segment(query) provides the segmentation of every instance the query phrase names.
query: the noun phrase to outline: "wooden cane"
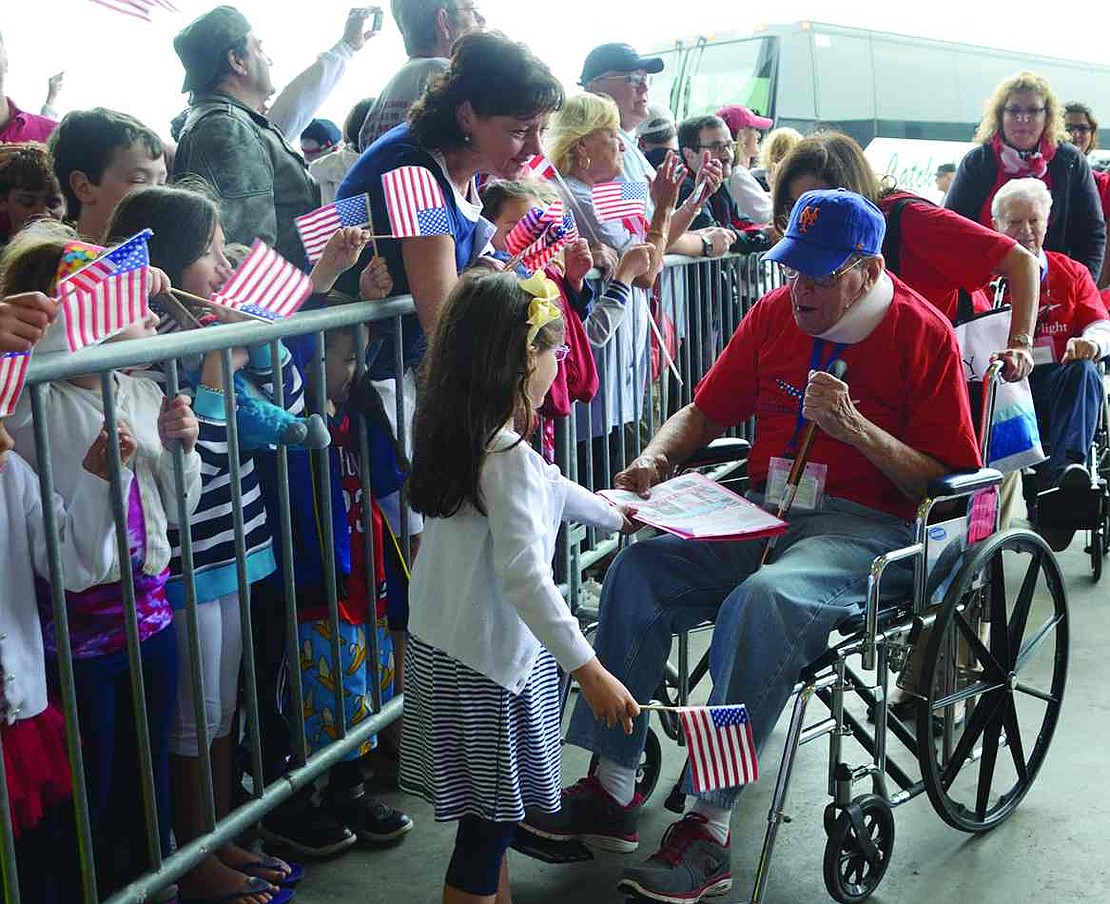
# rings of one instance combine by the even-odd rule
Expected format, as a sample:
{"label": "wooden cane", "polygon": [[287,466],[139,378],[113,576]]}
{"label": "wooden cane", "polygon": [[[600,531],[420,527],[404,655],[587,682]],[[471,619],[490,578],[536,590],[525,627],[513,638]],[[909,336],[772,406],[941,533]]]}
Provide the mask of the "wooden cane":
{"label": "wooden cane", "polygon": [[[782,491],[776,516],[781,520],[788,514],[797,494],[799,485],[804,474],[811,448],[818,429],[816,422],[808,422],[802,436],[801,443]],[[838,380],[843,380],[847,370],[847,364],[838,358],[828,368],[827,372]],[[778,540],[777,535],[767,539],[760,562],[760,566],[765,565]]]}

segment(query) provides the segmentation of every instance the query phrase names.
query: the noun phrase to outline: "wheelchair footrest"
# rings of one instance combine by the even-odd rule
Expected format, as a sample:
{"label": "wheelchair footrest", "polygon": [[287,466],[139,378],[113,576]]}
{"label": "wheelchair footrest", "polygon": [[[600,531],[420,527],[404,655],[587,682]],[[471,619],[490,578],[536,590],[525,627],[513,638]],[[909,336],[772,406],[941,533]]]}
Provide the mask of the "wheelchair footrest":
{"label": "wheelchair footrest", "polygon": [[1036,524],[1038,528],[1061,529],[1089,529],[1097,525],[1101,518],[1106,504],[1106,483],[1100,479],[1086,490],[1053,488],[1039,493],[1036,498]]}

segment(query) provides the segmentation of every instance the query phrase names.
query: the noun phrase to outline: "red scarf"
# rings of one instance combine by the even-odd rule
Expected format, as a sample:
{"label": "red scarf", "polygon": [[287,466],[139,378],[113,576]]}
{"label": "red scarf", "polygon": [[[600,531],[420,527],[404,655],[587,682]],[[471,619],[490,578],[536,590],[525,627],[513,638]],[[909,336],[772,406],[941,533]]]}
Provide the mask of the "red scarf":
{"label": "red scarf", "polygon": [[1052,183],[1047,168],[1057,152],[1057,146],[1043,135],[1036,151],[1022,152],[1004,143],[1000,133],[996,132],[992,137],[990,142],[997,164],[996,180],[980,211],[980,222],[987,227],[992,227],[992,214],[991,210],[994,197],[1002,186],[1012,179],[1032,177],[1040,179],[1051,191]]}

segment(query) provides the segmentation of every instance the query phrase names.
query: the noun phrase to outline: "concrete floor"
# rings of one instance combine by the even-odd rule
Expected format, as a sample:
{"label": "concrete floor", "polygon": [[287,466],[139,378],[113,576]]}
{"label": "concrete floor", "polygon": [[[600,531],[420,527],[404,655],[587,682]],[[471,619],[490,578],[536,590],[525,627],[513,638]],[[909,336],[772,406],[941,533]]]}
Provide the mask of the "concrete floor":
{"label": "concrete floor", "polygon": [[[1093,585],[1081,533],[1060,559],[1068,590],[1072,642],[1068,685],[1061,718],[1045,767],[1019,809],[1003,826],[984,836],[967,836],[943,824],[924,795],[896,810],[896,844],[887,876],[871,900],[885,904],[959,904],[1110,903],[1107,832],[1110,827],[1110,795],[1105,778],[1106,749],[1110,748],[1110,655],[1110,584]],[[330,863],[311,865],[296,900],[301,904],[329,904],[333,902],[439,902],[455,824],[435,824],[425,803],[395,793],[386,799],[413,815],[416,825],[402,845],[389,851],[354,851]],[[827,748],[822,740],[801,751],[788,809],[794,819],[780,834],[765,904],[830,901],[821,878],[825,839],[820,820],[825,805]],[[563,901],[585,904],[621,901],[614,886],[628,858],[603,854],[590,863],[550,866],[513,852],[510,867],[516,904]],[[748,901],[786,725],[782,720],[764,755],[762,779],[741,798],[733,817],[733,891],[719,901]],[[673,816],[661,804],[684,762],[682,750],[664,739],[664,766],[659,788],[646,806],[641,823],[641,851],[628,856],[641,859],[651,853]],[[563,771],[565,784],[584,774],[586,758],[580,750],[566,748]]]}

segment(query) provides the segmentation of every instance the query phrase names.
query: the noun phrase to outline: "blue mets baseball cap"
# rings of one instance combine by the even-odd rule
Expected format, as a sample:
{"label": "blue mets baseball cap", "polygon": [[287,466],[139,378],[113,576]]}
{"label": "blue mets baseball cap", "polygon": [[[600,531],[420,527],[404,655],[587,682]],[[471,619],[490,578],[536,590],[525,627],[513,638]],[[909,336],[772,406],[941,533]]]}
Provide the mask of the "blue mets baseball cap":
{"label": "blue mets baseball cap", "polygon": [[812,278],[826,276],[843,266],[852,255],[871,256],[881,254],[886,227],[884,216],[874,204],[862,196],[844,189],[806,191],[795,203],[785,235],[765,256],[766,260],[776,261]]}

